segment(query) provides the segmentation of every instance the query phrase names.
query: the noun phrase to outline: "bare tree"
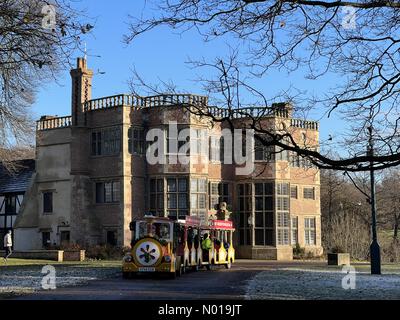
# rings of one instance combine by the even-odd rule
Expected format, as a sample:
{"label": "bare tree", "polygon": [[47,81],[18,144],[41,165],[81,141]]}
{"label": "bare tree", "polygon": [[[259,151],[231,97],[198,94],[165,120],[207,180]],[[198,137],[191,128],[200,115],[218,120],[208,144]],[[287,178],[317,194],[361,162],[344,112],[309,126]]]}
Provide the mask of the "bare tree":
{"label": "bare tree", "polygon": [[385,175],[382,182],[381,187],[383,191],[380,200],[380,209],[381,209],[384,222],[387,228],[392,231],[393,242],[398,244],[399,233],[400,225],[400,196],[398,191],[400,187],[400,172],[394,169],[390,169]]}
{"label": "bare tree", "polygon": [[[400,3],[393,1],[339,1],[267,0],[212,0],[208,1],[186,0],[145,1],[151,6],[150,15],[143,14],[132,18],[129,34],[124,38],[128,44],[137,37],[161,25],[166,25],[181,32],[194,28],[208,41],[227,35],[233,36],[248,47],[247,56],[239,65],[231,59],[209,62],[201,61],[198,66],[215,68],[219,74],[213,79],[207,79],[209,93],[219,94],[226,101],[218,106],[227,111],[222,120],[226,122],[239,112],[246,113],[254,120],[253,125],[260,141],[267,134],[269,143],[296,153],[321,168],[349,171],[367,171],[372,167],[377,170],[400,164],[400,142],[397,128],[400,117],[398,106],[400,73],[398,68]],[[285,69],[291,72],[297,69],[306,70],[305,78],[319,80],[332,73],[340,77],[341,83],[315,97],[298,91],[296,97],[291,90],[286,90],[288,102],[296,101],[296,112],[306,113],[313,108],[323,110],[326,117],[338,116],[347,121],[348,134],[344,134],[335,141],[330,141],[331,147],[344,149],[340,156],[330,155],[324,149],[299,145],[292,141],[290,132],[276,134],[256,127],[261,115],[265,115],[267,111],[261,111],[256,115],[243,109],[244,105],[250,105],[255,102],[246,103],[242,92],[235,89],[242,86],[258,98],[259,103],[268,101],[260,91],[250,86],[247,78],[242,75],[245,67],[247,75],[263,77],[273,68]],[[375,155],[366,154],[367,127],[374,127]],[[221,120],[200,108],[196,112],[209,116],[215,121]]]}
{"label": "bare tree", "polygon": [[[366,196],[368,184],[362,175],[352,177],[352,182],[347,175],[343,175],[332,170],[321,170],[321,204],[322,238],[324,248],[328,251],[334,252],[335,251],[349,252],[354,259],[365,260],[369,258],[369,248],[371,233],[370,210],[368,200]],[[381,228],[384,225],[380,224]]]}
{"label": "bare tree", "polygon": [[24,146],[33,145],[34,131],[34,126],[29,108],[34,101],[36,91],[41,84],[51,79],[55,79],[59,71],[69,64],[70,59],[74,51],[79,49],[82,34],[89,32],[92,26],[88,24],[80,23],[83,14],[72,8],[68,1],[60,0],[49,1],[41,0],[3,0],[0,4],[0,163],[7,165],[18,156],[19,150],[25,150]]}

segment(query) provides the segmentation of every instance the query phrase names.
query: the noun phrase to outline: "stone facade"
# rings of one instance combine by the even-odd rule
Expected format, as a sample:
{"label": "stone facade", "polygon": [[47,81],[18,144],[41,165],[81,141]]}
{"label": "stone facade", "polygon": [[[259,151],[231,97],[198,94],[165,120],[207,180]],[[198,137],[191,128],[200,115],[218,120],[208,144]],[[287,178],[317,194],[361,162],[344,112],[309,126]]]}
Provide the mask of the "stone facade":
{"label": "stone facade", "polygon": [[[167,95],[148,97],[121,95],[91,100],[92,71],[88,69],[84,59],[78,59],[77,69],[71,71],[72,83],[72,117],[55,118],[47,116],[38,121],[37,132],[37,164],[35,182],[29,195],[28,203],[16,221],[17,250],[39,249],[48,242],[59,245],[62,241],[76,243],[84,246],[108,243],[112,245],[129,246],[131,239],[129,223],[134,219],[148,213],[182,219],[185,215],[195,215],[205,218],[216,211],[218,203],[226,202],[237,230],[235,237],[238,256],[243,258],[288,260],[292,259],[292,248],[296,243],[317,255],[322,254],[321,244],[319,174],[318,170],[285,152],[278,152],[271,158],[263,158],[267,151],[259,153],[254,162],[255,168],[252,174],[238,177],[236,169],[241,166],[225,163],[201,154],[191,154],[188,163],[150,164],[146,157],[145,138],[150,129],[159,129],[164,132],[171,121],[177,124],[178,129],[197,129],[199,141],[215,136],[220,138],[228,123],[201,117],[188,110],[188,106],[204,106],[217,117],[223,116],[224,110],[207,107],[207,97],[191,95]],[[292,119],[292,106],[282,104],[271,107],[272,113],[262,118],[260,124],[273,130],[289,130],[296,140],[318,147],[318,126],[316,122]],[[250,119],[245,117],[234,116],[232,122],[235,127],[242,128]],[[175,155],[169,151],[166,158],[170,159]],[[201,131],[206,132],[206,136],[200,136]],[[49,209],[49,197],[53,201]],[[36,239],[29,244],[28,238]],[[220,145],[217,152],[224,148]]]}

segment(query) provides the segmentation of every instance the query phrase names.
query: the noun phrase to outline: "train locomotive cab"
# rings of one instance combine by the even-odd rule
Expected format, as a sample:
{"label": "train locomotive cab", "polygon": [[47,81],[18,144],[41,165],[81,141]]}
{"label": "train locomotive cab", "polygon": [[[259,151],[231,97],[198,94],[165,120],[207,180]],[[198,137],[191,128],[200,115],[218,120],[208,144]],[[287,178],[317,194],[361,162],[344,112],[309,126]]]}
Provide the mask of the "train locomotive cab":
{"label": "train locomotive cab", "polygon": [[133,233],[133,238],[130,251],[123,259],[123,277],[128,278],[137,273],[167,273],[174,277],[180,274],[182,269],[182,263],[180,255],[178,253],[179,240],[176,236],[177,230],[176,224],[171,220],[167,218],[158,218],[151,216],[147,216],[142,219],[136,220],[130,224],[130,228]]}

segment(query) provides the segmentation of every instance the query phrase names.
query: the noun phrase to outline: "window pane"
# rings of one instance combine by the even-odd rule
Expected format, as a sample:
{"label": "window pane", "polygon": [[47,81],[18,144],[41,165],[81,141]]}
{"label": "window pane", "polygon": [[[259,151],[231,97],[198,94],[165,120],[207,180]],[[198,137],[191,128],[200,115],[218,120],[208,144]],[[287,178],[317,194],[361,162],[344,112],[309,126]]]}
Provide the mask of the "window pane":
{"label": "window pane", "polygon": [[204,194],[200,194],[198,198],[198,208],[201,209],[205,209],[206,207],[206,195]]}
{"label": "window pane", "polygon": [[256,229],[258,227],[263,228],[264,226],[264,213],[255,213],[255,225]]}
{"label": "window pane", "polygon": [[119,202],[120,200],[120,182],[118,181],[114,182],[113,183],[113,202]]}
{"label": "window pane", "polygon": [[199,182],[198,189],[199,192],[206,192],[207,190],[207,180],[205,179],[199,179],[198,182]]}
{"label": "window pane", "polygon": [[298,233],[297,229],[292,229],[292,237],[291,242],[292,240],[292,245],[296,245],[298,242]]}
{"label": "window pane", "polygon": [[164,179],[158,179],[157,182],[157,192],[163,192],[164,190]]}
{"label": "window pane", "polygon": [[283,209],[284,211],[288,211],[289,209],[289,198],[284,198],[283,201]]}
{"label": "window pane", "polygon": [[273,230],[267,229],[265,231],[265,245],[270,245],[270,246],[274,245],[273,232]]}
{"label": "window pane", "polygon": [[105,188],[105,202],[108,203],[112,202],[112,183],[109,182],[104,184]]}
{"label": "window pane", "polygon": [[239,195],[243,196],[244,194],[244,185],[243,184],[239,184]]}
{"label": "window pane", "polygon": [[256,183],[255,186],[255,195],[263,195],[263,193],[264,185],[261,183]]}
{"label": "window pane", "polygon": [[263,203],[263,197],[255,197],[255,210],[258,211],[262,211],[264,210]]}
{"label": "window pane", "polygon": [[103,203],[104,201],[104,184],[102,183],[96,183],[96,203]]}
{"label": "window pane", "polygon": [[278,213],[277,216],[278,219],[277,224],[278,227],[283,227],[288,228],[289,226],[289,214],[287,213]]}
{"label": "window pane", "polygon": [[156,191],[156,181],[155,179],[151,179],[150,182],[150,192],[155,193]]}
{"label": "window pane", "polygon": [[296,199],[298,198],[297,191],[297,186],[292,186],[291,189],[291,198]]}
{"label": "window pane", "polygon": [[186,192],[187,190],[187,179],[179,179],[179,192]]}
{"label": "window pane", "polygon": [[252,210],[251,207],[252,209],[251,203],[252,205],[251,200],[251,198],[244,198],[246,199],[245,204],[245,209],[246,211],[250,211]]}
{"label": "window pane", "polygon": [[96,155],[97,151],[96,153],[97,149],[96,151],[97,143],[96,138],[97,136],[95,132],[93,132],[92,135],[92,152],[91,150],[92,155]]}
{"label": "window pane", "polygon": [[53,211],[53,193],[51,192],[47,192],[43,194],[43,205],[44,213],[52,213]]}
{"label": "window pane", "polygon": [[223,195],[225,196],[229,196],[229,185],[228,183],[224,183],[223,186]]}
{"label": "window pane", "polygon": [[187,209],[187,194],[185,193],[183,194],[179,194],[179,199],[178,208],[181,209]]}
{"label": "window pane", "polygon": [[219,194],[218,189],[218,183],[211,183],[210,186],[210,190],[211,194],[216,195],[218,195]]}
{"label": "window pane", "polygon": [[167,198],[168,204],[168,209],[176,209],[177,207],[177,198],[176,194],[168,194]]}
{"label": "window pane", "polygon": [[150,194],[150,209],[154,209],[158,208],[156,206],[156,195],[154,194]]}
{"label": "window pane", "polygon": [[265,213],[265,227],[269,228],[273,228],[274,226],[274,215],[271,211],[271,213]]}
{"label": "window pane", "polygon": [[244,206],[245,198],[239,198],[239,209],[240,211],[244,211]]}
{"label": "window pane", "polygon": [[197,195],[195,194],[191,194],[191,209],[197,209],[198,207]]}
{"label": "window pane", "polygon": [[240,219],[239,223],[240,223],[239,227],[245,227],[246,223],[245,225],[245,214],[241,213],[242,214],[239,214]]}
{"label": "window pane", "polygon": [[251,184],[245,184],[245,194],[247,195],[251,195]]}
{"label": "window pane", "polygon": [[167,181],[168,187],[167,192],[176,192],[177,190],[176,179],[168,179]]}
{"label": "window pane", "polygon": [[273,195],[273,183],[265,183],[264,185],[265,191],[264,190],[265,194],[266,195]]}
{"label": "window pane", "polygon": [[198,180],[196,179],[192,179],[191,182],[191,192],[197,192],[198,190]]}
{"label": "window pane", "polygon": [[265,210],[269,210],[267,211],[273,210],[273,198],[271,197],[266,197],[265,200]]}
{"label": "window pane", "polygon": [[304,198],[307,199],[315,199],[315,189],[313,188],[304,188],[303,193]]}
{"label": "window pane", "polygon": [[219,203],[219,197],[217,196],[211,196],[210,203],[210,209],[217,209],[217,207]]}
{"label": "window pane", "polygon": [[255,229],[255,245],[264,245],[264,230],[262,229]]}
{"label": "window pane", "polygon": [[278,198],[276,199],[277,205],[277,210],[282,210],[283,206],[283,200],[282,198]]}
{"label": "window pane", "polygon": [[158,194],[157,197],[157,209],[164,209],[164,194]]}

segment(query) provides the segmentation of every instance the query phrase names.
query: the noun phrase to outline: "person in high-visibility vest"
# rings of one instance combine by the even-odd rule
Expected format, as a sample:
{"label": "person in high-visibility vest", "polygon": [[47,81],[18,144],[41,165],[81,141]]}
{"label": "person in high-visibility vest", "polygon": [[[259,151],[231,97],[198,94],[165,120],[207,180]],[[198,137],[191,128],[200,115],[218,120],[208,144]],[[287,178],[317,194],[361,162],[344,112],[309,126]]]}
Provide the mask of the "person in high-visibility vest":
{"label": "person in high-visibility vest", "polygon": [[210,239],[208,234],[206,232],[203,237],[202,245],[202,249],[205,250],[211,250],[212,246],[212,244],[211,239]]}
{"label": "person in high-visibility vest", "polygon": [[210,239],[208,234],[206,232],[203,236],[203,240],[201,244],[201,246],[203,254],[203,260],[204,262],[208,262],[209,258],[209,252],[212,248],[212,244],[211,239]]}

